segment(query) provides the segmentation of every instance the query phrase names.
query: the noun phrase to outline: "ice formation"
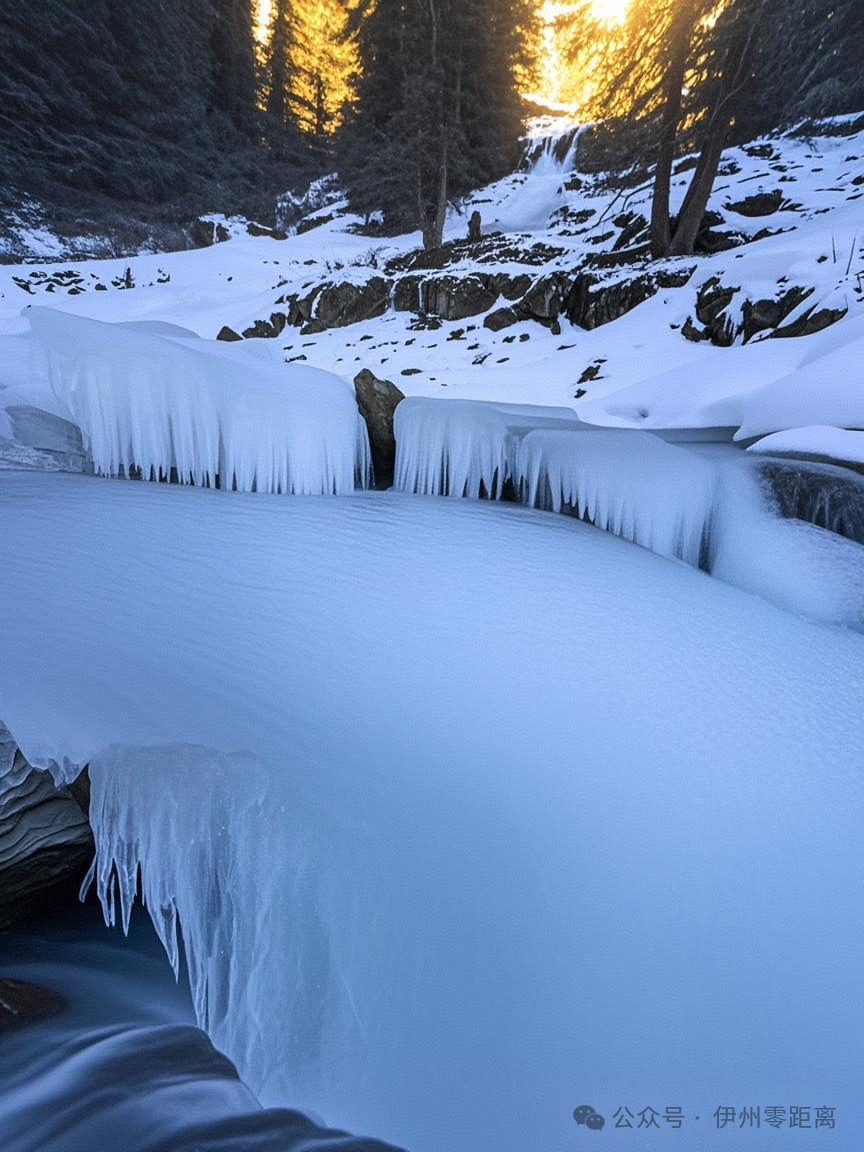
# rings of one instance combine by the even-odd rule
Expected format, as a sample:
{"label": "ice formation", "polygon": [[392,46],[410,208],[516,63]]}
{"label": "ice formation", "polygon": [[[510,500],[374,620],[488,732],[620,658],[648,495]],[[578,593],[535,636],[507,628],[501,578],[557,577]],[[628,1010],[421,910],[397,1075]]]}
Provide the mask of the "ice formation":
{"label": "ice formation", "polygon": [[547,508],[559,513],[566,505],[597,526],[665,556],[679,558],[696,567],[705,559],[711,520],[717,500],[718,471],[711,461],[681,446],[670,445],[650,433],[620,429],[583,430],[576,435],[567,431],[542,429],[529,432],[520,445],[516,472],[523,496],[531,506]]}
{"label": "ice formation", "polygon": [[317,494],[345,493],[366,482],[369,465],[368,439],[352,393],[342,380],[326,372],[303,366],[266,367],[244,348],[166,335],[164,330],[93,321],[36,306],[27,312],[37,345],[38,358],[47,373],[59,415],[79,426],[97,472],[111,476],[140,473],[145,479],[175,476],[180,482],[272,493]]}
{"label": "ice formation", "polygon": [[[605,1115],[676,1103],[708,1120],[687,1132],[687,1149],[713,1148],[710,1115],[721,1102],[834,1104],[845,1127],[819,1135],[827,1148],[862,1124],[864,911],[860,891],[864,638],[811,623],[573,519],[487,502],[409,499],[395,492],[317,501],[214,499],[193,488],[101,484],[88,476],[0,475],[2,636],[0,709],[27,757],[62,769],[91,763],[98,885],[110,910],[113,874],[128,909],[139,864],[148,908],[170,949],[180,919],[199,1017],[263,1101],[305,1108],[348,1130],[369,1132],[418,1152],[523,1152],[572,1145],[574,1108],[586,1100]],[[757,1150],[777,1135],[753,1130],[747,1138]],[[669,1139],[663,1130],[644,1137],[651,1152]],[[254,556],[254,566],[226,565],[225,556]]]}
{"label": "ice formation", "polygon": [[478,496],[483,495],[500,499],[506,482],[512,479],[520,440],[533,427],[579,428],[579,421],[572,409],[463,400],[443,400],[409,397],[399,403],[395,413],[396,458],[395,487],[403,491],[425,495]]}

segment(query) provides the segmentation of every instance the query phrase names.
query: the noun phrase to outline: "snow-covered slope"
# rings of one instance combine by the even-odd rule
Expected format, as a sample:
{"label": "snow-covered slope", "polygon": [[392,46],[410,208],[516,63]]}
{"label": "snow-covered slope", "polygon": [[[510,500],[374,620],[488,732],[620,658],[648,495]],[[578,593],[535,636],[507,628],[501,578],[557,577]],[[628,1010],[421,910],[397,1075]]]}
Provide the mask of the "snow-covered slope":
{"label": "snow-covered slope", "polygon": [[[710,205],[725,221],[712,231],[765,237],[714,255],[664,264],[669,275],[692,273],[684,286],[663,288],[626,315],[588,331],[563,318],[560,336],[526,319],[496,333],[483,326],[484,313],[418,331],[412,313],[390,310],[361,324],[304,334],[290,326],[263,345],[273,362],[300,361],[337,372],[348,381],[363,366],[395,380],[406,393],[573,406],[585,420],[652,426],[715,423],[734,426],[739,419],[738,397],[794,372],[803,363],[849,343],[862,308],[864,135],[807,139],[787,136],[728,151]],[[0,333],[20,332],[18,316],[25,305],[38,302],[101,320],[158,319],[182,324],[211,340],[225,324],[240,331],[284,308],[279,302],[325,281],[364,284],[420,242],[415,235],[380,242],[345,230],[357,221],[338,215],[326,224],[283,241],[243,234],[204,250],[64,267],[0,267]],[[506,228],[502,243],[464,252],[437,275],[457,277],[479,272],[542,279],[588,267],[608,285],[647,271],[641,266],[598,266],[623,236],[622,220],[647,215],[649,188],[611,191],[601,178],[558,171],[547,157],[531,172],[519,173],[479,193],[448,221],[451,240],[465,234],[467,215],[477,208],[487,232]],[[794,287],[810,293],[784,317],[781,327],[794,325],[806,311],[848,310],[848,317],[822,334],[798,339],[764,339],[769,330],[757,331],[743,349],[739,333],[732,349],[685,340],[681,330],[689,316],[697,327],[697,289],[715,278],[726,289],[738,288],[724,314],[733,325],[740,322],[744,300],[777,302]],[[831,386],[840,389],[856,360],[850,350],[847,370]],[[682,194],[687,171],[676,177],[675,195]]]}

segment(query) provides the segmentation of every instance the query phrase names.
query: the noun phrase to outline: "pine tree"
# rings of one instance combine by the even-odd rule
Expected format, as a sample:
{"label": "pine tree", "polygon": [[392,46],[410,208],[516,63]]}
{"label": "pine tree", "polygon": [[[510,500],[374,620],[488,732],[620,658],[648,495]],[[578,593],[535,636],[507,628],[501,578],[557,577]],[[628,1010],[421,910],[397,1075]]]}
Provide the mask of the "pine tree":
{"label": "pine tree", "polygon": [[421,229],[426,248],[440,246],[448,202],[507,171],[515,161],[523,118],[517,81],[524,59],[529,7],[523,0],[360,0],[351,19],[360,63],[352,100],[341,135],[339,155],[340,174],[348,186],[353,207],[364,214],[381,208],[388,230]]}

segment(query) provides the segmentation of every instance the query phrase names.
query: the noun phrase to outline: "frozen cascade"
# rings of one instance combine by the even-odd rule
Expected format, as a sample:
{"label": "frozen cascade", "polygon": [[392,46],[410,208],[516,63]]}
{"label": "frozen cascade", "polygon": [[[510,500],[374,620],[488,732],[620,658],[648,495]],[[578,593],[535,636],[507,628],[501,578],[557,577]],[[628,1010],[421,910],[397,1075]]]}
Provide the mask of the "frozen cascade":
{"label": "frozen cascade", "polygon": [[583,430],[576,437],[571,432],[545,429],[529,432],[520,445],[516,472],[523,497],[532,507],[543,507],[559,513],[565,505],[600,527],[662,555],[677,558],[695,566],[705,565],[711,520],[716,504],[718,470],[711,462],[684,448],[672,446],[649,433],[622,429]]}
{"label": "frozen cascade", "polygon": [[[394,492],[304,502],[246,496],[217,501],[197,489],[99,483],[86,476],[0,475],[3,631],[0,697],[9,728],[31,761],[91,765],[98,882],[109,913],[113,862],[127,911],[138,865],[149,910],[171,952],[180,920],[201,1021],[266,1104],[292,1104],[349,1130],[373,1133],[417,1152],[522,1152],[571,1146],[574,1106],[588,1101],[610,1119],[618,1106],[712,1110],[726,1099],[835,1104],[845,1127],[823,1134],[826,1149],[864,1123],[861,1101],[864,937],[860,895],[864,642],[856,633],[818,626],[575,520],[488,502],[410,499]],[[709,1127],[689,1131],[687,1150],[704,1152],[717,1142]],[[669,1141],[664,1131],[643,1138],[650,1152]],[[254,556],[254,566],[225,565],[225,556]],[[775,1133],[747,1132],[757,1152]]]}
{"label": "frozen cascade", "polygon": [[367,483],[369,470],[368,437],[351,389],[335,375],[304,366],[267,364],[245,347],[171,337],[154,329],[98,322],[35,306],[27,311],[37,348],[37,368],[47,373],[60,416],[80,427],[97,472],[110,476],[140,474],[156,479],[175,474],[180,482],[273,493],[318,494],[346,493]]}
{"label": "frozen cascade", "polygon": [[501,498],[505,483],[513,477],[520,439],[534,427],[579,429],[583,427],[572,409],[463,400],[441,400],[409,396],[396,407],[394,425],[397,448],[394,486],[402,491],[418,494]]}

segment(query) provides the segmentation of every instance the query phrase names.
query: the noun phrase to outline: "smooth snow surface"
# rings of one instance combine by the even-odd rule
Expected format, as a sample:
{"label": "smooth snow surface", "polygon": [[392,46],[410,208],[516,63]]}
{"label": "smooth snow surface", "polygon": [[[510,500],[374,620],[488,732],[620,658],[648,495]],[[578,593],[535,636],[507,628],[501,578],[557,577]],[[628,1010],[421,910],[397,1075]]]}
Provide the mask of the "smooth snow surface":
{"label": "smooth snow surface", "polygon": [[26,313],[36,340],[36,354],[44,357],[57,413],[79,427],[96,470],[109,477],[139,469],[145,478],[167,477],[173,468],[181,482],[221,486],[246,491],[304,494],[341,493],[353,490],[356,476],[365,482],[369,464],[367,435],[350,388],[335,376],[300,365],[276,374],[242,348],[194,339],[194,334],[155,325],[106,324],[35,306]]}
{"label": "smooth snow surface", "polygon": [[[67,772],[90,762],[100,890],[109,908],[113,862],[127,912],[139,864],[150,912],[170,952],[180,917],[199,1019],[264,1101],[310,1109],[341,1128],[372,1133],[418,1152],[543,1152],[575,1146],[574,1107],[589,1102],[611,1122],[616,1109],[683,1107],[687,1152],[716,1148],[712,1116],[718,1106],[834,1106],[838,1126],[812,1138],[844,1152],[864,1123],[859,1086],[864,1076],[864,904],[861,897],[864,638],[815,624],[574,520],[496,504],[379,494],[302,501],[66,476],[0,474],[3,717],[27,756]],[[746,1131],[747,1147],[762,1148],[787,1138],[764,1127]],[[679,1134],[642,1129],[638,1147],[658,1151]]]}
{"label": "smooth snow surface", "polygon": [[848,430],[825,425],[814,425],[774,433],[764,437],[749,447],[749,451],[760,454],[798,455],[864,465],[864,430]]}

